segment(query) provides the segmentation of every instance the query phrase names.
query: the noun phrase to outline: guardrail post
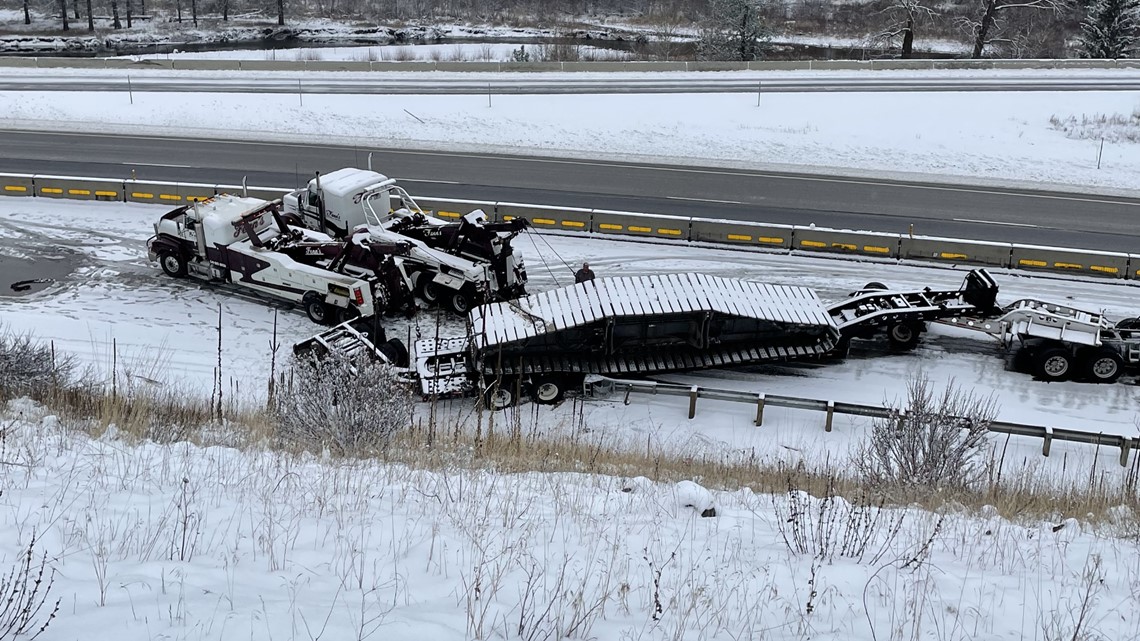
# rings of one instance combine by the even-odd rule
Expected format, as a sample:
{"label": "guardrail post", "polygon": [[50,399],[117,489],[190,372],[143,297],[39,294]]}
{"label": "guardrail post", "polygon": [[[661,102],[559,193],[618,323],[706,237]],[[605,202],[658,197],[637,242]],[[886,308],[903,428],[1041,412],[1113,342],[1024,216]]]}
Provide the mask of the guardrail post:
{"label": "guardrail post", "polygon": [[826,416],[825,429],[826,432],[832,432],[834,411],[835,407],[834,401],[828,401],[827,404]]}
{"label": "guardrail post", "polygon": [[1045,426],[1045,432],[1043,438],[1042,454],[1046,457],[1050,456],[1050,452],[1053,435],[1053,429],[1049,426]]}
{"label": "guardrail post", "polygon": [[756,403],[757,405],[755,421],[755,426],[762,426],[763,422],[763,416],[765,404],[765,393],[758,393]]}
{"label": "guardrail post", "polygon": [[1120,465],[1124,467],[1128,467],[1131,445],[1131,438],[1124,436],[1121,437],[1120,452]]}
{"label": "guardrail post", "polygon": [[690,388],[689,397],[689,405],[688,418],[692,420],[695,416],[699,386],[694,385]]}

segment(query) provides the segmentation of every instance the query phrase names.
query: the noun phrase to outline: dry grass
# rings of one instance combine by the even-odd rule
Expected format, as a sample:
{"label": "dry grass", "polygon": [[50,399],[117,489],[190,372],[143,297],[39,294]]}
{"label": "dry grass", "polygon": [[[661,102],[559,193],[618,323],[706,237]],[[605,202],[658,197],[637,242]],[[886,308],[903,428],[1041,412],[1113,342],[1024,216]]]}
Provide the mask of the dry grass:
{"label": "dry grass", "polygon": [[[674,444],[649,441],[633,442],[627,432],[585,423],[583,406],[571,399],[572,424],[554,425],[539,421],[539,406],[525,405],[507,412],[494,413],[470,410],[465,400],[423,405],[410,427],[397,433],[379,458],[420,469],[489,468],[504,473],[537,472],[567,472],[643,478],[663,482],[694,480],[711,489],[732,490],[747,487],[758,493],[781,493],[791,486],[819,497],[830,492],[850,500],[867,494],[886,495],[851,476],[846,463],[795,467],[751,453],[710,447],[703,450],[680,449]],[[27,395],[58,416],[65,425],[97,436],[112,426],[121,438],[167,443],[185,441],[202,445],[263,446],[285,451],[322,450],[321,443],[303,445],[281,438],[273,414],[264,408],[233,401],[245,397],[239,389],[230,389],[207,400],[156,381],[153,377],[127,373],[110,382],[59,378],[30,392],[0,388],[0,402]],[[1013,520],[1072,517],[1089,520],[1119,519],[1121,505],[1140,515],[1136,489],[1140,471],[1140,456],[1133,457],[1133,467],[1078,471],[1057,479],[1055,471],[1023,464],[1010,474],[1000,451],[992,454],[987,476],[969,488],[935,493],[920,487],[904,492],[892,487],[888,500],[897,505],[919,504],[931,510],[995,511]]]}

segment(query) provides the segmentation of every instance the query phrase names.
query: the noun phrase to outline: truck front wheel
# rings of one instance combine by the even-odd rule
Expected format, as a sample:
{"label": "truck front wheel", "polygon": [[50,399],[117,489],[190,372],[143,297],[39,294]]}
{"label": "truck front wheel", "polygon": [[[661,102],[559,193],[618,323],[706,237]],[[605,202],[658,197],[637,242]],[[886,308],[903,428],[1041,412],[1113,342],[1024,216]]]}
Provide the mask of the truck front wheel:
{"label": "truck front wheel", "polygon": [[176,278],[181,278],[187,276],[187,268],[186,261],[176,252],[170,250],[166,250],[159,254],[158,258],[162,269],[169,276]]}

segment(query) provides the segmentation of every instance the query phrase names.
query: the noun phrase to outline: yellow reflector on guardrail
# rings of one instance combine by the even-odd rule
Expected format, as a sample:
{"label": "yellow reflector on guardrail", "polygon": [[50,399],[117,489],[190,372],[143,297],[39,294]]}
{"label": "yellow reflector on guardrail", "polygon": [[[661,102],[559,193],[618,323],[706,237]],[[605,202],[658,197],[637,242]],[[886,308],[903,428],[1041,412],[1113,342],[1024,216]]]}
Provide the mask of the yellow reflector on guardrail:
{"label": "yellow reflector on guardrail", "polygon": [[624,228],[621,224],[602,223],[598,227],[603,230],[620,231]]}
{"label": "yellow reflector on guardrail", "polygon": [[782,238],[778,237],[764,237],[762,236],[757,238],[758,242],[770,244],[781,244],[784,242]]}
{"label": "yellow reflector on guardrail", "polygon": [[1117,274],[1119,272],[1118,268],[1114,267],[1107,266],[1091,265],[1089,270],[1105,273]]}
{"label": "yellow reflector on guardrail", "polygon": [[941,252],[935,256],[943,259],[954,260],[963,260],[968,258],[968,256],[964,254],[958,253]]}
{"label": "yellow reflector on guardrail", "polygon": [[563,220],[565,221],[561,221],[561,225],[565,227],[578,228],[585,228],[585,223],[578,221],[569,221]]}
{"label": "yellow reflector on guardrail", "polygon": [[741,241],[751,241],[753,236],[748,235],[734,234],[728,234],[727,236],[728,240]]}
{"label": "yellow reflector on guardrail", "polygon": [[535,218],[530,221],[535,224],[553,225],[557,222],[551,219],[541,218]]}
{"label": "yellow reflector on guardrail", "polygon": [[870,253],[890,253],[890,249],[886,247],[876,246],[864,246],[863,251]]}
{"label": "yellow reflector on guardrail", "polygon": [[1048,263],[1044,261],[1025,259],[1019,259],[1019,265],[1035,267],[1047,267]]}
{"label": "yellow reflector on guardrail", "polygon": [[1055,262],[1053,266],[1057,268],[1068,269],[1083,269],[1083,265],[1073,263]]}
{"label": "yellow reflector on guardrail", "polygon": [[160,193],[159,198],[163,200],[180,200],[183,198],[179,195],[161,194]]}
{"label": "yellow reflector on guardrail", "polygon": [[801,240],[801,246],[822,248],[827,247],[827,244],[822,242],[806,240]]}
{"label": "yellow reflector on guardrail", "polygon": [[436,215],[443,218],[459,218],[462,216],[458,212],[444,211],[440,211],[436,212]]}
{"label": "yellow reflector on guardrail", "polygon": [[5,185],[5,191],[14,192],[27,192],[27,187],[21,186],[9,185]]}
{"label": "yellow reflector on guardrail", "polygon": [[63,189],[59,188],[44,187],[40,189],[42,193],[59,194],[63,194]]}
{"label": "yellow reflector on guardrail", "polygon": [[117,195],[117,191],[98,191],[98,189],[95,193],[96,196],[113,197]]}
{"label": "yellow reflector on guardrail", "polygon": [[657,231],[658,233],[663,235],[678,236],[682,235],[682,231],[678,229],[659,228]]}
{"label": "yellow reflector on guardrail", "polygon": [[138,198],[153,199],[155,194],[150,193],[138,192],[132,192],[132,198]]}
{"label": "yellow reflector on guardrail", "polygon": [[632,232],[636,232],[647,233],[652,232],[652,228],[647,227],[635,226],[629,226],[628,230]]}
{"label": "yellow reflector on guardrail", "polygon": [[91,191],[83,189],[69,189],[68,192],[69,195],[91,195]]}
{"label": "yellow reflector on guardrail", "polygon": [[849,251],[855,251],[859,248],[854,244],[838,243],[832,243],[832,248],[841,249]]}

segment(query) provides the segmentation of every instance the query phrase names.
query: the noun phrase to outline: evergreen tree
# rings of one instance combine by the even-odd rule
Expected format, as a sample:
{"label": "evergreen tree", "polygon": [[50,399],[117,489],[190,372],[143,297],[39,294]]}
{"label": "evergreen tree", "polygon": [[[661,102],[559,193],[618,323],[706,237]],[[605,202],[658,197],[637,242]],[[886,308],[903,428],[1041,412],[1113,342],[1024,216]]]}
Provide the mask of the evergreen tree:
{"label": "evergreen tree", "polygon": [[1081,24],[1080,46],[1082,55],[1088,58],[1116,59],[1128,57],[1140,43],[1140,0],[1096,0],[1089,5],[1085,18]]}
{"label": "evergreen tree", "polygon": [[706,19],[702,28],[698,46],[701,55],[704,59],[746,61],[761,59],[763,53],[763,48],[769,36],[770,31],[762,14],[765,0],[710,0]]}

